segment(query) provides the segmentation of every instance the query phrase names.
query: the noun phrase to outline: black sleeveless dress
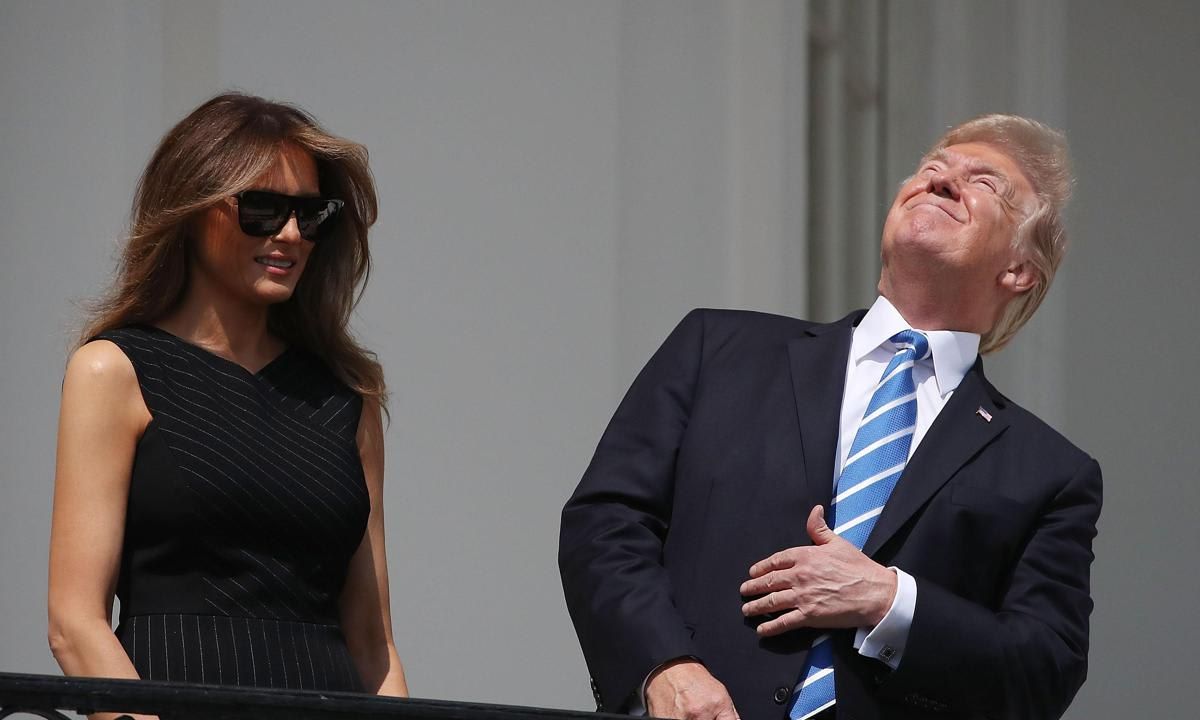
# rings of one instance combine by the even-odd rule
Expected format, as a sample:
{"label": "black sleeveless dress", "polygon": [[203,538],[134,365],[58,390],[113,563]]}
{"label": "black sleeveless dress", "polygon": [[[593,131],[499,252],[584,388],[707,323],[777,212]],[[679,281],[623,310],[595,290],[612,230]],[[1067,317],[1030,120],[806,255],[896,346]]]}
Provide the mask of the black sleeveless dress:
{"label": "black sleeveless dress", "polygon": [[334,377],[319,358],[290,348],[256,374],[157,328],[136,325],[103,333],[97,337],[115,343],[131,360],[152,419],[138,443],[131,481],[117,593],[121,616],[116,634],[142,678],[251,687],[360,691],[363,687],[338,624],[338,601],[350,559],[363,539],[370,508],[356,441],[362,399]]}

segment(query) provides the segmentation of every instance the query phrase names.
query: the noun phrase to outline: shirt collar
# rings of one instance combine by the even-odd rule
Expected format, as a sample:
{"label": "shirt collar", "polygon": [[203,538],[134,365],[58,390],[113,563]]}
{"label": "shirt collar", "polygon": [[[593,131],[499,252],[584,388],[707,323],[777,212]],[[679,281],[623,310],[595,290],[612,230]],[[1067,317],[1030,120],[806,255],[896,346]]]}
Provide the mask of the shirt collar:
{"label": "shirt collar", "polygon": [[[921,330],[928,338],[931,350],[931,357],[940,395],[944,396],[956,389],[977,358],[980,339],[980,334],[959,331],[939,330],[931,331]],[[879,296],[875,302],[854,330],[851,349],[851,359],[856,364],[898,332],[912,327],[886,298]]]}

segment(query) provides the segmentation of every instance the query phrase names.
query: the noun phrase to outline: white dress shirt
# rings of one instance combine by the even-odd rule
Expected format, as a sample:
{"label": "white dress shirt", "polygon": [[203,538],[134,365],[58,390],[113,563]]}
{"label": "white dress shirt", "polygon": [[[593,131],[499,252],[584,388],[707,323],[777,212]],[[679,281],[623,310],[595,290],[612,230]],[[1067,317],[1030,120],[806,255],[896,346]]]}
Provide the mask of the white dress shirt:
{"label": "white dress shirt", "polygon": [[[837,459],[833,481],[835,489],[860,421],[878,382],[897,350],[889,340],[892,335],[912,327],[886,298],[879,297],[855,329],[847,362],[846,380],[841,411]],[[913,370],[917,399],[917,415],[915,429],[908,455],[910,459],[926,433],[977,358],[980,335],[968,332],[920,330],[929,339],[931,357],[916,363]],[[917,587],[913,578],[898,568],[892,567],[898,579],[896,596],[887,614],[875,628],[859,628],[853,644],[860,654],[878,659],[894,669],[898,668],[903,656],[916,602]]]}

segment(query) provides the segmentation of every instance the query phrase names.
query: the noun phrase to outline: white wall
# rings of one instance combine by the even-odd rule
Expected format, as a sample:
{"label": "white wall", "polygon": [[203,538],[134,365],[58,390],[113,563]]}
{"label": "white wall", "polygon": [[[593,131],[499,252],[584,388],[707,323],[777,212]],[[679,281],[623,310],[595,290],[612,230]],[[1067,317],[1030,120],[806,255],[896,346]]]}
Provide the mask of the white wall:
{"label": "white wall", "polygon": [[1197,419],[1200,397],[1193,370],[1200,356],[1197,311],[1200,306],[1200,236],[1195,209],[1200,193],[1200,138],[1195,130],[1200,107],[1200,6],[1184,1],[1137,4],[1070,0],[1067,54],[1068,128],[1074,145],[1079,178],[1072,218],[1078,239],[1066,309],[1067,424],[1073,437],[1097,456],[1105,473],[1105,504],[1096,551],[1092,673],[1073,717],[1194,717],[1195,648],[1200,646],[1200,625],[1195,620],[1200,577],[1196,571],[1200,534],[1194,515],[1200,504],[1200,424]]}
{"label": "white wall", "polygon": [[0,668],[12,671],[53,671],[45,640],[45,582],[57,404],[69,334],[81,315],[75,303],[95,294],[106,284],[136,178],[151,148],[148,139],[162,132],[158,68],[142,61],[162,47],[152,18],[123,3],[29,3],[0,4],[0,219],[0,436]]}

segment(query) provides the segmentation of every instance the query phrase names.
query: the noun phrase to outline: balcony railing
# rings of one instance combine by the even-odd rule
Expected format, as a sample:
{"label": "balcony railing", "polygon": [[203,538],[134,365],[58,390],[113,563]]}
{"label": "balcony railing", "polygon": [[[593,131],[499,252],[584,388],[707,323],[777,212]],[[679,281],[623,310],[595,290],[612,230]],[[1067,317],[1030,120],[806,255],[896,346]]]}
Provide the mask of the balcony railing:
{"label": "balcony railing", "polygon": [[406,720],[515,720],[523,718],[542,720],[618,720],[624,716],[587,712],[436,700],[387,698],[355,693],[235,688],[147,681],[77,678],[0,672],[0,719],[30,715],[51,720],[69,720],[64,711],[81,713],[109,712],[157,715],[164,720],[327,720],[357,718],[402,718]]}

